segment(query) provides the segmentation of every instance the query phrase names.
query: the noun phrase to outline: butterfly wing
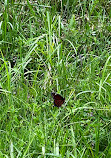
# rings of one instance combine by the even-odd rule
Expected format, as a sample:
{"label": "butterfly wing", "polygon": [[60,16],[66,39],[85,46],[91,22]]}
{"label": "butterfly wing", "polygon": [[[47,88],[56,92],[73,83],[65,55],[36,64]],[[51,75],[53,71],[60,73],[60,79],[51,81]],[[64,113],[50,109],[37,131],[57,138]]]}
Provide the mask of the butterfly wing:
{"label": "butterfly wing", "polygon": [[54,106],[60,107],[65,101],[65,97],[64,99],[61,95],[53,93],[52,94],[54,101]]}
{"label": "butterfly wing", "polygon": [[64,100],[54,100],[54,106],[60,107],[64,102]]}

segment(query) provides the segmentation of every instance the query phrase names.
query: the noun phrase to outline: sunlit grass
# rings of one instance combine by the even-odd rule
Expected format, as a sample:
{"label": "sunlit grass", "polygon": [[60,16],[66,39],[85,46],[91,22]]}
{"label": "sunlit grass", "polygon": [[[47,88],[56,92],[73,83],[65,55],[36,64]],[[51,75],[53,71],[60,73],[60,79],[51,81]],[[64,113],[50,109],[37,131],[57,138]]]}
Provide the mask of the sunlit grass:
{"label": "sunlit grass", "polygon": [[[0,112],[0,157],[66,157],[68,158],[73,157],[77,158],[96,157],[106,158],[111,156],[111,134],[110,130],[111,124],[110,122],[111,112],[110,104],[111,100],[110,91],[111,93],[110,69],[111,55],[110,28],[110,1],[99,2],[97,1],[73,1],[69,0],[57,1],[28,1],[17,2],[1,1],[0,26]],[[65,103],[61,108],[53,107],[53,100],[51,96],[51,92],[56,92],[65,97]]]}

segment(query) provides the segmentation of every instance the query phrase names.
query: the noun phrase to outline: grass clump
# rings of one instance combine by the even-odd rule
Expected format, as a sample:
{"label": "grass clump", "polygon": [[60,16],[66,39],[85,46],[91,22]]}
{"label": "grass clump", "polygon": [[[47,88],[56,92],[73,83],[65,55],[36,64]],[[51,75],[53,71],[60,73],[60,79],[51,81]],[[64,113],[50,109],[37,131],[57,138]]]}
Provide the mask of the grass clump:
{"label": "grass clump", "polygon": [[[110,64],[111,60],[110,33],[111,28],[110,23],[110,1],[73,1],[69,0],[57,1],[46,1],[42,0],[36,1],[0,1],[0,7],[1,11],[0,16],[0,104],[0,157],[68,157],[84,158],[89,157],[106,158],[111,157],[111,134],[110,130],[111,125],[110,120],[111,114],[110,101],[111,103]],[[64,96],[66,101],[65,105],[59,108],[53,106],[53,100],[50,93],[54,91]]]}

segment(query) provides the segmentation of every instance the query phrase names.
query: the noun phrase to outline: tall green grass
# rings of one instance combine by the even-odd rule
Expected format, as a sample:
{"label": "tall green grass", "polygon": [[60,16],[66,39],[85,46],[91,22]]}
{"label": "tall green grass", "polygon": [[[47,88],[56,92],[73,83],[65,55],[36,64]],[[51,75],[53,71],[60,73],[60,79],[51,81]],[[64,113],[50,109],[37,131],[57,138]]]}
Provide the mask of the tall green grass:
{"label": "tall green grass", "polygon": [[[29,157],[56,157],[93,158],[107,158],[111,157],[111,125],[110,121],[111,115],[111,109],[110,105],[111,99],[111,80],[110,66],[111,60],[111,47],[110,30],[111,32],[110,20],[111,16],[110,11],[110,1],[76,1],[68,0],[56,1],[46,1],[42,0],[36,1],[28,1],[1,1],[0,4],[0,86],[0,157]],[[53,100],[50,93],[54,91],[65,97],[65,103],[61,108],[53,107]]]}

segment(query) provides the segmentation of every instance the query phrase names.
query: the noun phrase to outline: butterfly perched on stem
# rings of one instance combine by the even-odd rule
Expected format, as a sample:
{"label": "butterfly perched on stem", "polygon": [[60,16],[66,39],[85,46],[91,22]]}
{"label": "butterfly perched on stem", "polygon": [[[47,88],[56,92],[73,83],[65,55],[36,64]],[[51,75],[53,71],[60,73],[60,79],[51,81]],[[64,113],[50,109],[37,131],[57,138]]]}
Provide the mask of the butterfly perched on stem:
{"label": "butterfly perched on stem", "polygon": [[62,107],[60,106],[65,102],[65,98],[64,98],[60,95],[59,94],[51,93],[52,96],[54,100],[54,106],[58,107]]}

